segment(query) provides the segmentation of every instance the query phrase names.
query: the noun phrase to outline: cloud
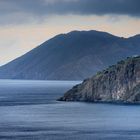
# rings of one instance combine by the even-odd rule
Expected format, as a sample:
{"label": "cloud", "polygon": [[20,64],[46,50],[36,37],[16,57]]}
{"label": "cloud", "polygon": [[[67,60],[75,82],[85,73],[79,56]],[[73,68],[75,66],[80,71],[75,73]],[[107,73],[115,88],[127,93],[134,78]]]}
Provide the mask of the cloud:
{"label": "cloud", "polygon": [[[139,6],[140,4],[140,0],[52,0],[52,3],[50,4],[48,4],[51,12],[65,14],[69,13],[80,14],[94,14],[99,15],[112,14],[125,15],[136,16],[140,16],[140,10]],[[50,3],[50,0],[46,0],[46,3]]]}
{"label": "cloud", "polygon": [[85,15],[108,15],[112,14],[119,15],[126,15],[135,17],[139,18],[140,16],[140,7],[139,9],[140,4],[140,0],[0,0],[0,16],[1,16],[0,20],[0,24],[10,23],[19,23],[36,20],[36,19],[45,18],[48,16],[53,15],[64,15],[68,14]]}

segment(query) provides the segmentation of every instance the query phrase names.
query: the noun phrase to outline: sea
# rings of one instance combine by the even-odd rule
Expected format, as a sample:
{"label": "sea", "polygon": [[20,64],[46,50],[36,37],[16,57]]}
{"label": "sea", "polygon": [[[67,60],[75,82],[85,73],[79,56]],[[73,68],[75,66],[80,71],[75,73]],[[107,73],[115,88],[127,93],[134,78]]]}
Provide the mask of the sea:
{"label": "sea", "polygon": [[0,140],[140,140],[140,105],[110,104],[75,102],[62,102],[56,100],[65,94],[64,93],[75,85],[81,83],[81,81],[44,81],[22,80],[0,80]]}

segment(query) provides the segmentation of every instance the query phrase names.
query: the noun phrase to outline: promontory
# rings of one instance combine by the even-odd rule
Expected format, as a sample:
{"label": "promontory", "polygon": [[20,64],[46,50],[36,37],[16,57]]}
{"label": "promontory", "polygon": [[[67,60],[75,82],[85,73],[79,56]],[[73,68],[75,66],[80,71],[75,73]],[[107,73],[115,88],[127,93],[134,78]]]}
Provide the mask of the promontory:
{"label": "promontory", "polygon": [[113,102],[132,103],[140,103],[140,56],[136,56],[134,57],[130,57],[117,63],[116,65],[111,66],[105,70],[101,71],[103,72],[98,72],[97,74],[92,77],[85,80],[80,84],[75,86],[67,92],[64,96],[59,99],[61,101],[76,101],[95,102]]}

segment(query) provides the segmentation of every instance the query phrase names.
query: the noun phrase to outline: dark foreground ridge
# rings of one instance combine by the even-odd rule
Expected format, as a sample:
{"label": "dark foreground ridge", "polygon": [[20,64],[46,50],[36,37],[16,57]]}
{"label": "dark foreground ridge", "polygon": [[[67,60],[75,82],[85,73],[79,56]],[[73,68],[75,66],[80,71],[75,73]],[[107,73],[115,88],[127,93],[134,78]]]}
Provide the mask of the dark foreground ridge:
{"label": "dark foreground ridge", "polygon": [[140,103],[140,55],[139,57],[135,57],[127,58],[126,60],[118,62],[116,65],[114,65],[103,71],[98,73],[94,76],[90,78],[83,81],[83,83],[75,86],[70,90],[61,98],[58,100],[63,101],[77,101],[96,102],[110,102],[129,103]]}

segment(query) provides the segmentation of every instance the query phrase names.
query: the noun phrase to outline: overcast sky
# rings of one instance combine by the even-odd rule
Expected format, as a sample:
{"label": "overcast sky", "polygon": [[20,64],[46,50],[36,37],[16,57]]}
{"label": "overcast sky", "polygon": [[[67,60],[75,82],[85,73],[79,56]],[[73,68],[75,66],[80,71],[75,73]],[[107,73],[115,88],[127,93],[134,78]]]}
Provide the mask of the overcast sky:
{"label": "overcast sky", "polygon": [[57,34],[61,33],[65,33],[74,30],[99,30],[109,32],[115,35],[126,37],[132,36],[136,34],[140,34],[140,0],[0,0],[0,65],[4,64],[19,56],[23,54],[45,41]]}

